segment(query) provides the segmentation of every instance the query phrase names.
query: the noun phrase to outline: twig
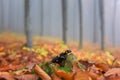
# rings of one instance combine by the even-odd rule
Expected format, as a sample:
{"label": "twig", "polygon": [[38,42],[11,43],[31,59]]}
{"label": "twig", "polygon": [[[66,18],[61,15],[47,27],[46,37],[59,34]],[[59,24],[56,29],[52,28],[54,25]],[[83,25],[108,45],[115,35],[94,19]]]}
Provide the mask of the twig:
{"label": "twig", "polygon": [[37,65],[35,64],[33,68],[35,71],[39,76],[42,80],[52,80],[50,76],[45,72]]}

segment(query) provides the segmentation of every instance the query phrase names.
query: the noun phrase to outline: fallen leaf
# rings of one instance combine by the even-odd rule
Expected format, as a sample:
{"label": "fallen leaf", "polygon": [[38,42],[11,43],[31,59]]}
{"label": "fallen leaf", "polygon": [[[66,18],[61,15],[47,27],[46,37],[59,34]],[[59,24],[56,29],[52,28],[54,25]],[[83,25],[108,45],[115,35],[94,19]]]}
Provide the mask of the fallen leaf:
{"label": "fallen leaf", "polygon": [[120,68],[113,68],[111,69],[104,74],[105,77],[107,77],[111,75],[118,74],[120,74]]}
{"label": "fallen leaf", "polygon": [[92,72],[88,72],[88,74],[92,79],[93,80],[97,80],[100,76],[97,74]]}
{"label": "fallen leaf", "polygon": [[0,71],[4,71],[15,70],[23,67],[23,65],[5,65],[7,66],[2,66],[0,69]]}
{"label": "fallen leaf", "polygon": [[63,80],[55,74],[54,72],[51,76],[52,78],[52,80]]}
{"label": "fallen leaf", "polygon": [[13,75],[7,72],[0,72],[0,80],[14,80]]}
{"label": "fallen leaf", "polygon": [[74,62],[73,65],[72,71],[73,75],[78,71],[80,70],[79,65],[78,67],[78,63]]}
{"label": "fallen leaf", "polygon": [[86,72],[82,71],[80,71],[76,72],[76,74],[74,76],[74,80],[92,80],[92,79]]}
{"label": "fallen leaf", "polygon": [[95,66],[99,68],[105,72],[109,70],[109,66],[107,64],[103,63],[96,63]]}
{"label": "fallen leaf", "polygon": [[87,68],[92,66],[93,64],[94,66],[94,63],[90,63],[86,60],[80,60],[78,61],[82,64]]}
{"label": "fallen leaf", "polygon": [[[40,78],[36,75],[32,74],[24,74],[26,75],[21,75],[13,77],[17,80],[38,80]],[[9,78],[9,80],[10,80],[10,79]]]}
{"label": "fallen leaf", "polygon": [[29,72],[29,75],[31,71],[26,69],[22,69],[22,70],[15,71],[14,73],[15,75],[19,75],[28,74]]}
{"label": "fallen leaf", "polygon": [[35,64],[33,68],[35,71],[39,76],[42,80],[51,80],[51,77],[44,71],[37,65]]}
{"label": "fallen leaf", "polygon": [[0,51],[4,50],[4,47],[2,46],[0,46]]}
{"label": "fallen leaf", "polygon": [[73,80],[72,73],[66,72],[62,70],[57,70],[57,69],[54,65],[53,67],[55,74],[61,78],[63,78],[65,80]]}

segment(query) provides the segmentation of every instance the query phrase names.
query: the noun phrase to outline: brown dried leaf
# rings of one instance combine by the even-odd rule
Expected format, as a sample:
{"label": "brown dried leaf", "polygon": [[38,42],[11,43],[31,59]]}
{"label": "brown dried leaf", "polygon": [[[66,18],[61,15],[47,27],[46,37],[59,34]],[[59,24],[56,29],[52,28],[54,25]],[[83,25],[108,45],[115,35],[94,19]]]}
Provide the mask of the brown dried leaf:
{"label": "brown dried leaf", "polygon": [[8,65],[8,63],[5,58],[0,57],[0,66]]}
{"label": "brown dried leaf", "polygon": [[13,77],[17,80],[38,80],[39,77],[36,75],[31,74],[27,74],[25,75],[21,75]]}
{"label": "brown dried leaf", "polygon": [[78,65],[78,63],[74,62],[73,65],[72,71],[74,75],[77,71],[81,70],[80,69]]}
{"label": "brown dried leaf", "polygon": [[55,74],[54,72],[51,76],[52,78],[52,80],[63,80]]}
{"label": "brown dried leaf", "polygon": [[74,76],[74,80],[93,80],[91,78],[86,72],[82,71],[80,71],[76,72],[76,74]]}
{"label": "brown dried leaf", "polygon": [[112,77],[106,77],[105,80],[120,80],[120,77],[116,76]]}
{"label": "brown dried leaf", "polygon": [[99,77],[99,75],[95,73],[91,72],[88,72],[88,74],[92,79],[93,80],[97,80]]}
{"label": "brown dried leaf", "polygon": [[117,74],[118,75],[120,75],[120,68],[113,68],[111,69],[104,74],[105,78],[106,77]]}
{"label": "brown dried leaf", "polygon": [[88,68],[88,72],[91,72],[96,74],[100,74],[99,69],[100,71],[100,69],[93,65],[93,66]]}
{"label": "brown dried leaf", "polygon": [[0,69],[0,71],[4,71],[15,70],[19,68],[22,68],[24,66],[22,65],[5,65],[7,66],[2,66]]}
{"label": "brown dried leaf", "polygon": [[7,72],[0,72],[0,80],[14,80],[13,75]]}
{"label": "brown dried leaf", "polygon": [[86,60],[80,60],[78,61],[82,64],[87,68],[92,66],[93,64],[94,66],[94,63],[90,63]]}
{"label": "brown dried leaf", "polygon": [[100,76],[97,80],[106,80],[104,76]]}
{"label": "brown dried leaf", "polygon": [[32,63],[29,63],[27,66],[28,70],[31,70],[34,66],[36,64]]}
{"label": "brown dried leaf", "polygon": [[27,74],[31,73],[31,71],[26,69],[21,69],[23,70],[19,70],[13,73],[16,75],[20,75]]}
{"label": "brown dried leaf", "polygon": [[109,66],[107,64],[103,63],[96,63],[95,66],[101,69],[106,72],[107,71],[109,70]]}

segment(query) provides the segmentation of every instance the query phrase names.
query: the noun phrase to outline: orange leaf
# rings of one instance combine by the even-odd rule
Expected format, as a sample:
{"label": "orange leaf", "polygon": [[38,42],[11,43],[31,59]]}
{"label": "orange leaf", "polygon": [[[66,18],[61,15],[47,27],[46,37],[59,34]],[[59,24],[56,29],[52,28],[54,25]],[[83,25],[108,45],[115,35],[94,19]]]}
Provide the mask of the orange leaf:
{"label": "orange leaf", "polygon": [[78,65],[78,63],[74,62],[73,65],[73,69],[72,67],[73,76],[77,71],[81,70],[80,69]]}
{"label": "orange leaf", "polygon": [[76,72],[76,74],[74,76],[74,80],[93,80],[91,78],[86,72],[82,71],[80,71]]}
{"label": "orange leaf", "polygon": [[88,74],[92,79],[93,80],[97,80],[100,76],[97,74],[92,72],[88,72]]}
{"label": "orange leaf", "polygon": [[0,72],[0,80],[14,80],[13,75],[7,72]]}
{"label": "orange leaf", "polygon": [[[15,76],[15,80],[38,80],[40,78],[36,75],[32,74],[26,74],[22,75],[19,75]],[[10,79],[9,78],[9,80],[10,80]]]}
{"label": "orange leaf", "polygon": [[106,77],[111,75],[120,74],[120,68],[115,68],[111,69],[104,74],[105,78]]}
{"label": "orange leaf", "polygon": [[61,78],[63,78],[65,80],[73,80],[72,73],[69,73],[62,70],[57,70],[55,66],[53,66],[53,68],[55,72],[55,74]]}
{"label": "orange leaf", "polygon": [[59,77],[54,73],[51,75],[52,79],[53,80],[63,80],[59,78],[61,77]]}
{"label": "orange leaf", "polygon": [[107,71],[109,70],[109,66],[107,64],[101,63],[96,63],[95,66],[101,69],[106,72]]}
{"label": "orange leaf", "polygon": [[1,53],[0,51],[0,56],[2,56],[6,54],[6,53],[2,51]]}
{"label": "orange leaf", "polygon": [[0,51],[4,50],[4,47],[2,46],[0,46]]}

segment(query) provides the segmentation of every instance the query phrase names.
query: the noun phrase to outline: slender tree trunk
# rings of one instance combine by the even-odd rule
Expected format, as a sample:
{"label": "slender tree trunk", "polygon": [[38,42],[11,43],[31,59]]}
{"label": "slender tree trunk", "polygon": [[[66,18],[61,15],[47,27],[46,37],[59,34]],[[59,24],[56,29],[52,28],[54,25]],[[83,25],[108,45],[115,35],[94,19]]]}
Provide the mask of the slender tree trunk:
{"label": "slender tree trunk", "polygon": [[44,27],[43,26],[43,21],[44,19],[43,18],[44,14],[43,16],[44,11],[43,4],[43,0],[41,0],[41,20],[40,24],[41,22],[40,26],[41,24],[40,36],[43,36]]}
{"label": "slender tree trunk", "polygon": [[79,49],[82,49],[83,45],[83,24],[82,11],[82,0],[78,0],[79,8],[79,13],[80,25],[80,29],[79,33],[80,31],[79,36],[80,34],[79,38],[80,42],[79,40]]}
{"label": "slender tree trunk", "polygon": [[0,0],[0,3],[1,13],[0,17],[1,15],[1,20],[0,29],[0,33],[2,33],[4,28],[4,15],[3,4],[3,0]]}
{"label": "slender tree trunk", "polygon": [[104,0],[99,0],[99,5],[100,15],[101,27],[101,50],[104,50],[105,48],[105,39],[104,34],[105,36],[104,25]]}
{"label": "slender tree trunk", "polygon": [[76,29],[76,21],[77,21],[75,16],[76,14],[76,0],[74,3],[73,9],[74,7],[73,13],[73,17],[74,15],[73,20],[73,41],[77,40],[75,39],[76,37],[76,33],[75,35]]}
{"label": "slender tree trunk", "polygon": [[8,29],[11,31],[14,31],[12,24],[11,26],[12,22],[11,24],[12,20],[11,22],[12,15],[10,14],[12,14],[12,10],[11,11],[10,9],[12,9],[12,2],[10,0],[9,2],[9,14],[8,18],[9,16],[8,20],[9,18],[8,27],[9,25]]}
{"label": "slender tree trunk", "polygon": [[93,23],[93,43],[96,43],[97,41],[97,28],[96,21],[97,23],[96,19],[97,21],[96,16],[96,0],[94,0],[94,8],[93,12],[94,10],[93,15],[94,16]]}
{"label": "slender tree trunk", "polygon": [[26,44],[27,47],[32,48],[32,30],[30,26],[30,17],[29,13],[30,9],[30,0],[24,0],[25,2],[25,23],[24,24],[26,36],[27,41]]}
{"label": "slender tree trunk", "polygon": [[116,6],[117,1],[115,0],[114,1],[114,6],[113,11],[112,24],[112,43],[114,48],[115,46],[115,36],[116,38],[115,33],[115,28],[116,16],[116,12],[117,4]]}
{"label": "slender tree trunk", "polygon": [[63,31],[62,38],[64,42],[65,45],[67,42],[67,0],[62,0],[62,22],[63,26],[62,24],[63,28]]}

